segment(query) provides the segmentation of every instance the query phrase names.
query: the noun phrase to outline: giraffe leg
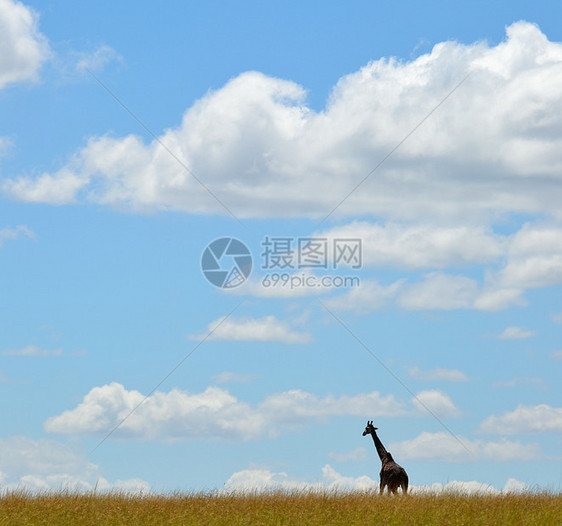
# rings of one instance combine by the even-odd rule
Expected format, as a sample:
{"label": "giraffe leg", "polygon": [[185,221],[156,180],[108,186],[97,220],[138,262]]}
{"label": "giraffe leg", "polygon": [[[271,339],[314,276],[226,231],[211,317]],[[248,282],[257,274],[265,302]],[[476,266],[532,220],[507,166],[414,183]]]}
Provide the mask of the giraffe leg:
{"label": "giraffe leg", "polygon": [[384,491],[384,488],[385,486],[383,482],[381,482],[379,488],[379,495],[382,495]]}

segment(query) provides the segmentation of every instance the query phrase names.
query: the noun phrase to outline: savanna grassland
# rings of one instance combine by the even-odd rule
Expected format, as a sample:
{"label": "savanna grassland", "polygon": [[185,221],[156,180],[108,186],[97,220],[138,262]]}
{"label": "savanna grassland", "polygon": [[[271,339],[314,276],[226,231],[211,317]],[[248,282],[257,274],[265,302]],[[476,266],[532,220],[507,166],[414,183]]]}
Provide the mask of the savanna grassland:
{"label": "savanna grassland", "polygon": [[360,525],[535,525],[539,526],[562,525],[562,494],[543,493],[482,496],[455,494],[433,494],[392,497],[386,496],[380,497],[375,492],[357,492],[342,494],[315,492],[307,493],[275,492],[263,494],[233,494],[203,493],[168,495],[148,495],[49,493],[34,495],[23,492],[12,492],[0,497],[0,525],[139,525]]}

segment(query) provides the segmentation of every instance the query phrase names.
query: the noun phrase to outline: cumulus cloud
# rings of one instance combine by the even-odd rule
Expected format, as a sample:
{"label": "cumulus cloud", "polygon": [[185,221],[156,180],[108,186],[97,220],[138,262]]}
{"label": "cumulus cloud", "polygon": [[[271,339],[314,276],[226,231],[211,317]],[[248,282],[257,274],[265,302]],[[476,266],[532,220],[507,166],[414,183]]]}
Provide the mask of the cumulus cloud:
{"label": "cumulus cloud", "polygon": [[433,272],[423,276],[420,281],[412,282],[405,278],[399,279],[388,285],[381,284],[377,280],[369,279],[362,279],[358,286],[324,301],[328,307],[335,310],[347,310],[362,314],[389,306],[398,306],[407,310],[446,310],[473,309],[485,311],[497,311],[516,305],[524,305],[526,301],[522,298],[523,290],[519,289],[506,289],[484,288],[474,279],[459,275],[453,275],[440,272]]}
{"label": "cumulus cloud", "polygon": [[[523,296],[526,289],[562,284],[562,227],[553,224],[549,226],[526,224],[511,235],[498,235],[474,227],[452,228],[371,224],[366,222],[354,222],[328,232],[327,235],[363,236],[364,265],[409,269],[435,269],[425,273],[419,281],[403,278],[389,285],[382,285],[372,280],[363,280],[358,287],[331,300],[333,308],[363,312],[395,304],[409,310],[439,310],[472,309],[487,311],[495,311],[526,303]],[[483,280],[456,273],[445,272],[441,268],[468,265],[486,265]],[[510,328],[503,337],[517,337],[517,328]],[[482,254],[478,253],[478,247],[482,247]]]}
{"label": "cumulus cloud", "polygon": [[[263,432],[265,422],[263,416],[246,404],[238,400],[227,391],[216,387],[210,387],[201,393],[191,394],[175,389],[168,393],[156,392],[148,398],[120,427],[115,435],[125,437],[133,437],[151,440],[159,439],[171,441],[183,439],[204,437],[208,438],[219,437],[245,440],[256,437]],[[50,418],[45,422],[44,427],[47,432],[64,434],[79,433],[105,433],[112,429],[146,398],[137,390],[128,391],[121,384],[115,383],[93,388],[76,408]]]}
{"label": "cumulus cloud", "polygon": [[[498,234],[482,226],[467,225],[446,227],[426,224],[372,223],[365,221],[355,221],[321,233],[329,238],[358,238],[362,240],[363,266],[410,270],[431,270],[419,281],[399,280],[389,286],[367,281],[334,302],[340,304],[342,309],[371,310],[393,303],[408,309],[430,309],[434,310],[471,309],[494,311],[525,303],[523,296],[525,289],[562,284],[562,228],[559,224],[539,225],[528,223],[510,235]],[[456,267],[460,269],[469,265],[473,269],[478,265],[486,265],[482,281],[458,274],[445,273],[444,269]]]}
{"label": "cumulus cloud", "polygon": [[506,482],[504,488],[504,492],[509,493],[519,493],[528,491],[530,489],[529,485],[525,483],[514,478],[509,478]]}
{"label": "cumulus cloud", "polygon": [[[525,305],[524,293],[528,289],[562,284],[562,227],[552,224],[548,226],[525,224],[511,235],[500,235],[487,231],[480,227],[454,227],[446,228],[433,226],[368,223],[364,221],[351,223],[323,233],[327,236],[359,237],[363,240],[363,265],[408,270],[431,269],[415,281],[411,277],[397,280],[384,286],[375,280],[363,280],[357,287],[329,300],[333,309],[366,312],[394,304],[409,310],[440,310],[473,309],[487,311],[495,311],[518,305]],[[459,273],[444,272],[443,268],[471,265],[471,270],[485,264],[482,280]],[[517,334],[513,327],[513,338]]]}
{"label": "cumulus cloud", "polygon": [[466,374],[459,370],[455,369],[440,368],[440,367],[430,370],[424,371],[417,367],[409,367],[408,371],[411,377],[416,380],[429,381],[441,381],[460,382],[464,382],[468,380]]}
{"label": "cumulus cloud", "polygon": [[367,476],[353,477],[348,477],[340,474],[327,463],[322,469],[321,479],[315,482],[308,481],[289,476],[286,472],[273,472],[267,469],[252,469],[244,470],[234,473],[226,482],[223,489],[225,493],[238,492],[273,491],[277,490],[286,491],[342,491],[367,490],[377,488],[379,483]]}
{"label": "cumulus cloud", "polygon": [[546,404],[541,404],[532,406],[520,405],[513,411],[504,413],[500,415],[492,415],[488,417],[481,423],[480,428],[484,432],[503,435],[530,433],[562,432],[562,408],[553,407]]}
{"label": "cumulus cloud", "polygon": [[527,303],[523,296],[524,291],[520,288],[494,288],[492,287],[487,290],[483,290],[479,296],[474,301],[474,308],[478,310],[493,312],[505,309],[512,306],[525,306]]}
{"label": "cumulus cloud", "polygon": [[176,389],[166,393],[157,391],[147,398],[138,391],[125,389],[121,384],[114,382],[91,390],[75,408],[48,419],[43,426],[48,433],[71,434],[79,433],[104,434],[111,430],[142,402],[132,415],[126,419],[115,433],[117,437],[170,441],[205,438],[205,439],[248,440],[267,435],[273,436],[288,426],[292,428],[306,424],[313,420],[341,416],[395,416],[403,412],[402,404],[391,395],[384,396],[377,392],[349,395],[320,397],[304,391],[294,390],[268,396],[255,407],[239,400],[224,389],[210,386],[204,392],[192,394]]}
{"label": "cumulus cloud", "polygon": [[498,273],[497,280],[505,287],[515,286],[522,288],[534,288],[562,284],[562,229],[556,225],[545,226],[526,224],[514,235],[510,241],[507,254],[507,265]]}
{"label": "cumulus cloud", "polygon": [[67,204],[75,201],[75,193],[87,183],[84,179],[76,176],[67,169],[63,169],[57,173],[56,177],[46,173],[33,180],[25,177],[21,177],[15,180],[6,180],[3,184],[2,188],[8,193],[18,197],[27,202],[47,202],[51,204]]}
{"label": "cumulus cloud", "polygon": [[90,462],[84,453],[66,444],[46,439],[35,440],[20,436],[6,438],[0,438],[0,468],[2,491],[18,490],[41,491],[51,490],[58,491],[62,489],[84,491],[90,491],[95,488],[99,491],[121,490],[133,492],[142,491],[149,491],[150,487],[147,482],[140,479],[119,480],[111,482],[102,476],[98,466]]}
{"label": "cumulus cloud", "polygon": [[210,340],[278,342],[290,344],[302,344],[312,342],[312,336],[307,333],[292,330],[288,323],[277,319],[274,315],[270,315],[259,318],[240,318],[230,317],[226,319],[222,317],[210,323],[207,328],[208,333],[202,335],[194,335],[189,338],[199,340],[205,337],[212,331],[211,335],[207,338]]}
{"label": "cumulus cloud", "polygon": [[539,444],[524,444],[518,441],[511,441],[504,439],[496,441],[472,440],[462,436],[457,440],[446,432],[431,433],[423,432],[414,439],[389,444],[388,449],[396,459],[451,462],[449,463],[473,462],[483,460],[489,460],[499,462],[519,461],[523,460],[527,461],[540,458],[541,452]]}
{"label": "cumulus cloud", "polygon": [[434,416],[435,415],[441,418],[454,417],[460,416],[461,412],[455,405],[448,395],[438,390],[425,390],[417,393],[415,397],[412,399],[412,403],[420,415],[428,416],[428,408]]}
{"label": "cumulus cloud", "polygon": [[[181,125],[162,134],[159,139],[189,166],[240,217],[289,216],[325,216],[384,156],[436,106],[469,71],[473,74],[382,166],[336,213],[341,214],[369,214],[390,219],[413,220],[424,218],[459,220],[484,218],[514,212],[560,216],[561,139],[559,133],[562,97],[559,89],[562,45],[549,41],[537,26],[519,21],[508,27],[505,41],[493,47],[483,43],[466,45],[451,41],[436,44],[430,52],[409,62],[380,58],[338,81],[323,112],[313,112],[306,106],[305,89],[295,83],[254,72],[243,73],[216,91],[210,92],[185,112]],[[147,144],[132,134],[126,137],[93,137],[59,172],[42,174],[36,179],[23,176],[6,182],[3,189],[17,199],[50,202],[88,201],[138,210],[177,209],[193,213],[226,213],[155,140]],[[483,230],[475,234],[458,232],[461,239],[483,241],[485,249],[480,256],[458,245],[447,257],[457,260],[492,257],[496,249],[494,236]],[[443,229],[429,244],[453,232]],[[430,258],[423,245],[420,250]]]}
{"label": "cumulus cloud", "polygon": [[536,335],[536,332],[534,331],[515,326],[511,326],[504,329],[500,335],[497,337],[502,340],[512,340],[527,339],[531,337]]}
{"label": "cumulus cloud", "polygon": [[35,11],[22,3],[11,0],[0,0],[0,89],[11,83],[36,80],[41,66],[48,57],[50,53],[47,41],[38,28],[38,17]]}
{"label": "cumulus cloud", "polygon": [[337,227],[319,234],[330,239],[360,238],[362,242],[363,266],[385,267],[413,269],[442,269],[454,266],[465,266],[469,264],[491,262],[504,255],[507,239],[481,226],[440,226],[428,224],[406,224],[391,222],[385,224],[362,221],[355,221],[346,225]]}

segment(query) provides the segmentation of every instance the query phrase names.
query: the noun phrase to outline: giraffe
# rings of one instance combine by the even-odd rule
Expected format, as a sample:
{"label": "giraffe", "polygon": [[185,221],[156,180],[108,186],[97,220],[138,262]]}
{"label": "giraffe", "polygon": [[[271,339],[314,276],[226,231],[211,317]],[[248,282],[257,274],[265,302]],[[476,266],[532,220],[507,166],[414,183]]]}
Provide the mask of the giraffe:
{"label": "giraffe", "polygon": [[391,454],[387,451],[376,433],[377,427],[374,427],[372,421],[368,421],[362,436],[369,434],[372,436],[377,452],[382,463],[382,467],[380,473],[380,494],[383,494],[386,485],[388,489],[388,493],[396,494],[399,486],[401,487],[404,494],[407,495],[408,483],[408,476],[405,470],[395,462]]}

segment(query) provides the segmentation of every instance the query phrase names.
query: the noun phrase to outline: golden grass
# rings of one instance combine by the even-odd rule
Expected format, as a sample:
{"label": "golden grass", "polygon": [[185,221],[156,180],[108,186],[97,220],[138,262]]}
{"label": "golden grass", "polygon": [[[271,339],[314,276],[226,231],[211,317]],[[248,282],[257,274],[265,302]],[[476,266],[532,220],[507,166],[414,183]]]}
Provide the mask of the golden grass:
{"label": "golden grass", "polygon": [[0,525],[54,525],[58,526],[71,525],[230,525],[439,525],[562,525],[562,494],[543,493],[482,496],[455,494],[434,494],[391,497],[387,496],[380,497],[374,492],[331,493],[327,492],[277,492],[254,494],[233,494],[203,493],[168,495],[155,495],[54,493],[34,494],[23,492],[12,492],[0,497]]}

